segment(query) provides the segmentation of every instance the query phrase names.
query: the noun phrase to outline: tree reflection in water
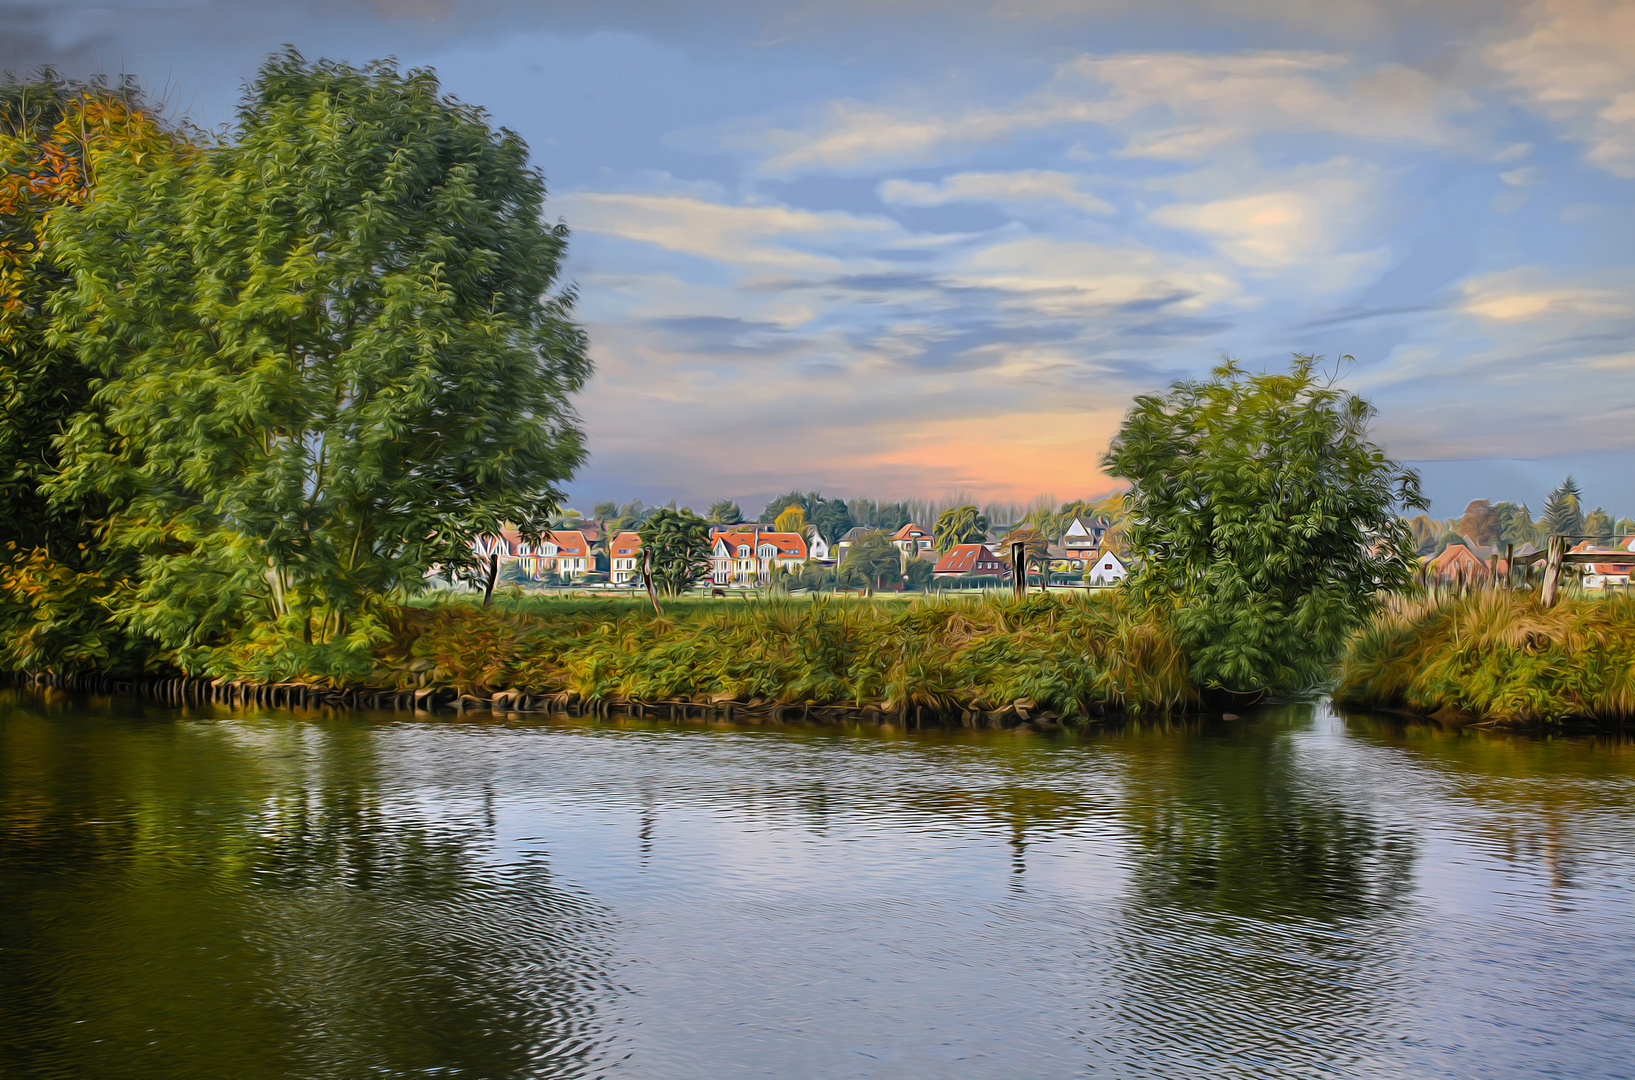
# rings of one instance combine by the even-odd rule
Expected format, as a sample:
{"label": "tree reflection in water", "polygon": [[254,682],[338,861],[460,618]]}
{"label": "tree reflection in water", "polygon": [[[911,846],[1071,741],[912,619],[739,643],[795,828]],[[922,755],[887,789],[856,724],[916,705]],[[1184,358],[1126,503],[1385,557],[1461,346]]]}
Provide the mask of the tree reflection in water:
{"label": "tree reflection in water", "polygon": [[487,858],[492,828],[479,805],[418,806],[382,787],[371,728],[354,724],[176,724],[171,713],[152,725],[51,716],[12,702],[1,726],[0,875],[8,890],[0,905],[0,1058],[31,1077],[350,1077],[371,1076],[572,1077],[592,1073],[602,1045],[595,1008],[610,995],[605,911],[557,885],[541,852],[501,863]]}
{"label": "tree reflection in water", "polygon": [[[1130,838],[1128,891],[1104,983],[1109,990],[1091,1060],[1119,1076],[1176,1076],[1206,1067],[1211,1076],[1289,1075],[1334,1069],[1350,1074],[1376,1053],[1389,1057],[1394,1004],[1406,996],[1400,981],[1403,915],[1414,883],[1415,843],[1405,831],[1391,830],[1302,761],[1294,731],[1309,726],[1312,706],[1295,705],[1261,715],[1258,730],[1215,730],[1180,739],[1158,730],[1150,740],[1133,730],[1127,738],[1124,807]],[[1264,724],[1285,728],[1282,737],[1266,738]]]}

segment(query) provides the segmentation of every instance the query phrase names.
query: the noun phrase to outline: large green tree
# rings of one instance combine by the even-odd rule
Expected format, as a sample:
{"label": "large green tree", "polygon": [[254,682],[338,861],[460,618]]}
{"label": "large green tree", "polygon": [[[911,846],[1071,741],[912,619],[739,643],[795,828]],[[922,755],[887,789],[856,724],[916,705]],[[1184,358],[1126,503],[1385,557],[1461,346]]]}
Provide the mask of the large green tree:
{"label": "large green tree", "polygon": [[939,554],[945,554],[955,546],[965,543],[986,542],[990,521],[973,505],[961,505],[946,510],[937,517],[932,530],[935,548]]}
{"label": "large green tree", "polygon": [[96,409],[79,415],[65,434],[63,469],[49,487],[58,499],[106,498],[105,537],[142,558],[141,577],[111,600],[123,617],[197,667],[211,667],[213,645],[233,636],[290,644],[301,666],[322,667],[299,643],[343,643],[354,656],[367,646],[379,597],[418,590],[430,565],[457,573],[474,571],[473,539],[511,523],[530,536],[542,532],[584,450],[569,398],[589,375],[584,334],[570,319],[571,293],[555,291],[567,231],[542,222],[545,187],[520,138],[492,127],[483,111],[443,97],[430,71],[308,62],[290,51],[266,65],[248,93],[231,142],[149,168],[116,159],[102,168],[97,198],[46,234],[75,279],[59,296],[60,345],[73,349],[102,375]]}
{"label": "large green tree", "polygon": [[1581,492],[1573,477],[1569,475],[1547,498],[1539,525],[1539,531],[1546,536],[1557,534],[1577,536],[1585,532],[1584,516],[1581,505]]}
{"label": "large green tree", "polygon": [[882,530],[868,530],[849,545],[844,560],[837,569],[837,579],[850,584],[861,584],[871,591],[900,581],[903,559],[902,552],[892,543],[889,535]]}
{"label": "large green tree", "polygon": [[1240,692],[1301,688],[1315,683],[1350,631],[1374,608],[1382,591],[1407,586],[1417,565],[1410,528],[1397,511],[1424,508],[1415,471],[1399,466],[1367,437],[1373,408],[1320,374],[1316,356],[1297,356],[1287,373],[1252,375],[1230,362],[1204,380],[1175,382],[1165,394],[1138,397],[1103,461],[1110,474],[1129,479],[1129,552],[1135,565],[1125,587],[1165,615],[1190,658],[1197,685]]}
{"label": "large green tree", "polygon": [[833,544],[855,524],[845,501],[838,499],[818,499],[809,513],[809,519],[827,543]]}
{"label": "large green tree", "polygon": [[1506,501],[1494,505],[1494,511],[1499,523],[1499,542],[1519,546],[1538,542],[1538,531],[1527,504],[1517,504]]}
{"label": "large green tree", "polygon": [[645,519],[638,529],[646,572],[650,572],[652,584],[662,594],[671,596],[680,594],[704,578],[710,570],[711,542],[709,524],[705,519],[686,509],[660,508]]}

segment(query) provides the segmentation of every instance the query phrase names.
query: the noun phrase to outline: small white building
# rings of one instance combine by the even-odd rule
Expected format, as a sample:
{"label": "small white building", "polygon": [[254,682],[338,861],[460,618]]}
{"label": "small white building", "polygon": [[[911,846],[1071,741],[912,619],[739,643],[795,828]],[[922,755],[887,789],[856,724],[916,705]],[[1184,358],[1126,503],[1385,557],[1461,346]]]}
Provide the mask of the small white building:
{"label": "small white building", "polygon": [[808,555],[810,559],[820,562],[828,562],[830,558],[830,547],[815,525],[809,525],[807,529],[807,537]]}
{"label": "small white building", "polygon": [[1119,558],[1109,550],[1098,553],[1093,563],[1089,563],[1084,576],[1091,586],[1108,586],[1117,584],[1127,576],[1127,569]]}

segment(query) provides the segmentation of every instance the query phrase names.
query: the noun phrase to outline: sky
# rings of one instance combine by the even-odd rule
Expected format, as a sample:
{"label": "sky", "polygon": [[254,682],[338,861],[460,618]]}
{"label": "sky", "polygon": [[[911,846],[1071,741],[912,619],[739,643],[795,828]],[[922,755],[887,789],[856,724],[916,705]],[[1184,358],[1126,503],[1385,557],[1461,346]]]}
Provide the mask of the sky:
{"label": "sky", "polygon": [[568,490],[575,502],[757,500],[794,487],[876,498],[1096,497],[1120,486],[1098,464],[1132,399],[1235,358],[1251,369],[1279,369],[1292,353],[1318,353],[1379,410],[1375,438],[1421,471],[1436,515],[1456,515],[1471,498],[1526,500],[1537,513],[1549,488],[1572,471],[1591,505],[1635,512],[1635,0],[1514,3],[1503,0],[1129,0],[826,0],[340,0],[36,3],[0,0],[0,67],[134,73],[171,111],[226,125],[257,66],[286,42],[309,57],[433,67],[449,92],[526,138],[552,192],[547,212],[573,230],[565,278],[576,287],[598,374],[578,402],[592,456]]}

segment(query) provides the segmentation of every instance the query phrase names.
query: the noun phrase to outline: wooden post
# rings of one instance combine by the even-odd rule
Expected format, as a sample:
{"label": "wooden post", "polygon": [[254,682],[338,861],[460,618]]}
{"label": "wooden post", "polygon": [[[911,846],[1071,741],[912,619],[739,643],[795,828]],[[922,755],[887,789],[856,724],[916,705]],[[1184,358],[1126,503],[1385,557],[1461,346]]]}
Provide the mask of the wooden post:
{"label": "wooden post", "polygon": [[1560,535],[1551,535],[1549,542],[1543,581],[1541,602],[1543,607],[1548,608],[1552,607],[1556,599],[1565,548],[1565,537]]}
{"label": "wooden post", "polygon": [[1496,552],[1489,557],[1488,567],[1489,571],[1488,588],[1493,589],[1497,588],[1497,574],[1498,556]]}
{"label": "wooden post", "polygon": [[1514,548],[1514,543],[1507,543],[1505,551],[1506,581],[1506,586],[1507,590],[1514,587],[1514,564],[1513,560]]}
{"label": "wooden post", "polygon": [[1023,541],[1012,542],[1011,549],[1011,559],[1013,574],[1013,594],[1019,598],[1025,596],[1026,584],[1026,545]]}
{"label": "wooden post", "polygon": [[656,614],[661,617],[663,613],[658,600],[652,574],[652,557],[651,550],[644,545],[643,554],[644,579],[649,597]]}

